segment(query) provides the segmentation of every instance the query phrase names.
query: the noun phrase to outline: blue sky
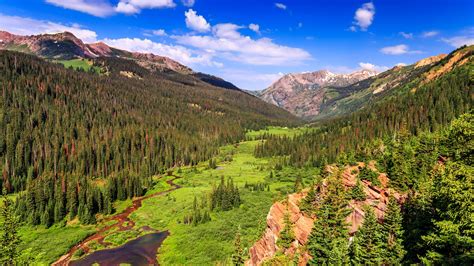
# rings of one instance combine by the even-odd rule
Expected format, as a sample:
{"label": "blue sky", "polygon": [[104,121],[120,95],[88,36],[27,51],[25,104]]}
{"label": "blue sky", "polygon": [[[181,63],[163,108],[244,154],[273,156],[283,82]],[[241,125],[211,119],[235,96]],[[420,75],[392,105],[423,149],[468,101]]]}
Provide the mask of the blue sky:
{"label": "blue sky", "polygon": [[103,41],[114,47],[141,52],[149,52],[170,57],[196,70],[222,77],[245,89],[263,89],[285,73],[328,69],[337,73],[345,73],[364,68],[375,69],[381,71],[399,64],[408,64],[429,56],[448,52],[463,44],[474,44],[474,0],[452,0],[448,1],[432,0],[378,0],[371,1],[341,0],[289,0],[285,1],[249,0],[229,1],[223,0],[8,0],[0,0],[0,29],[23,35],[69,30],[87,42]]}

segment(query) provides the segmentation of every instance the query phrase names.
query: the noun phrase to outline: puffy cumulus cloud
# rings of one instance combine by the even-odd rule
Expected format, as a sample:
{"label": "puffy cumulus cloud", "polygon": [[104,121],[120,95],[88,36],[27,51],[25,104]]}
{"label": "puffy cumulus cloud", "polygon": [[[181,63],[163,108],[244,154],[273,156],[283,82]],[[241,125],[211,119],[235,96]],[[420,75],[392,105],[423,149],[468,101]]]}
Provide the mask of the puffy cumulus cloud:
{"label": "puffy cumulus cloud", "polygon": [[375,7],[373,3],[371,2],[367,2],[369,3],[364,3],[361,7],[357,9],[354,16],[354,20],[353,24],[356,26],[350,26],[350,30],[355,31],[357,30],[357,26],[361,31],[366,31],[371,24],[373,23],[375,12]]}
{"label": "puffy cumulus cloud", "polygon": [[413,33],[399,32],[399,36],[400,34],[403,38],[408,39],[412,39],[413,37]]}
{"label": "puffy cumulus cloud", "polygon": [[382,72],[388,70],[389,68],[385,66],[380,66],[365,62],[360,62],[359,64],[360,68],[364,69],[378,72]]}
{"label": "puffy cumulus cloud", "polygon": [[287,9],[287,6],[285,4],[281,3],[275,3],[275,6],[280,9],[285,10]]}
{"label": "puffy cumulus cloud", "polygon": [[187,27],[193,30],[200,32],[205,32],[209,31],[211,27],[210,25],[203,16],[197,14],[195,10],[189,9],[189,10],[185,12],[185,22]]}
{"label": "puffy cumulus cloud", "polygon": [[300,64],[305,61],[311,59],[311,55],[303,49],[290,47],[274,43],[272,40],[267,38],[253,39],[248,36],[242,36],[238,30],[243,27],[231,23],[215,25],[212,30],[212,35],[188,35],[172,36],[178,43],[200,49],[206,51],[212,51],[217,56],[226,59],[246,64],[257,65],[295,65]]}
{"label": "puffy cumulus cloud", "polygon": [[182,0],[182,4],[187,7],[191,7],[194,6],[195,2],[195,0]]}
{"label": "puffy cumulus cloud", "polygon": [[108,1],[104,0],[46,0],[47,3],[67,9],[78,11],[99,17],[105,17],[114,14],[114,9],[112,5]]}
{"label": "puffy cumulus cloud", "polygon": [[379,51],[385,54],[392,55],[413,54],[416,54],[421,53],[423,52],[416,50],[410,50],[408,45],[403,44],[399,44],[401,45],[397,45],[384,47]]}
{"label": "puffy cumulus cloud", "polygon": [[97,33],[91,30],[85,29],[80,26],[76,24],[70,25],[66,25],[49,21],[16,16],[11,16],[5,15],[0,13],[0,25],[1,29],[8,31],[15,34],[22,35],[32,35],[48,33],[57,33],[67,31],[73,33],[77,37],[87,43],[94,42],[97,40]]}
{"label": "puffy cumulus cloud", "polygon": [[151,31],[152,34],[156,36],[167,36],[167,35],[166,31],[162,29],[157,29],[159,30],[155,30]]}
{"label": "puffy cumulus cloud", "polygon": [[456,48],[460,47],[464,45],[474,45],[474,34],[471,36],[457,36],[449,38],[443,38],[442,40],[446,43]]}
{"label": "puffy cumulus cloud", "polygon": [[252,23],[250,24],[249,25],[249,29],[259,34],[260,34],[260,26],[257,24]]}
{"label": "puffy cumulus cloud", "polygon": [[428,38],[433,37],[439,35],[439,32],[437,31],[425,31],[427,32],[423,32],[422,35],[423,38]]}
{"label": "puffy cumulus cloud", "polygon": [[116,12],[127,14],[129,15],[134,14],[140,13],[142,9],[168,8],[171,8],[176,6],[176,5],[173,0],[120,0],[115,9]]}
{"label": "puffy cumulus cloud", "polygon": [[162,56],[166,56],[184,64],[193,65],[199,64],[200,65],[215,66],[219,67],[223,65],[213,61],[212,58],[212,54],[208,53],[200,53],[179,45],[170,45],[154,42],[148,39],[131,38],[109,39],[107,38],[102,40],[102,41],[110,46],[129,51],[136,52],[147,53],[151,53]]}
{"label": "puffy cumulus cloud", "polygon": [[213,34],[218,38],[227,39],[239,39],[242,35],[237,31],[243,27],[230,23],[221,23],[223,24],[218,24],[213,27],[212,30]]}

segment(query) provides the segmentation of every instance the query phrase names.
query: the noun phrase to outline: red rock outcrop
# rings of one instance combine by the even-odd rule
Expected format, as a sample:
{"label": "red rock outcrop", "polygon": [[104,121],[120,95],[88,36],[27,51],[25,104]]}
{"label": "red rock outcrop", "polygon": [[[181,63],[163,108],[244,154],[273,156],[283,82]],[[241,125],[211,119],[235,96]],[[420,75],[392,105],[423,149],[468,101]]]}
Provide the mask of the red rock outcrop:
{"label": "red rock outcrop", "polygon": [[[313,226],[314,220],[302,213],[298,206],[301,201],[306,195],[307,190],[300,193],[290,194],[287,200],[282,202],[277,202],[273,204],[267,216],[267,227],[262,237],[249,250],[250,259],[246,261],[246,265],[260,265],[264,261],[273,257],[279,250],[277,242],[280,233],[284,226],[284,217],[287,210],[290,215],[290,219],[296,239],[288,250],[282,251],[286,254],[295,254],[299,246],[304,246],[307,242]],[[387,205],[390,196],[393,196],[401,204],[404,200],[404,196],[387,187],[389,180],[385,173],[381,173],[378,177],[382,185],[381,187],[374,186],[367,180],[362,181],[365,193],[367,197],[365,201],[359,201],[351,200],[348,205],[352,210],[351,214],[346,218],[349,225],[349,231],[351,235],[357,231],[364,219],[364,206],[372,206],[379,220],[382,222]],[[359,167],[364,167],[364,163],[360,163],[356,166],[346,167],[341,174],[342,181],[346,188],[350,189],[357,184],[357,176],[359,171]],[[306,265],[311,258],[307,252],[300,255],[299,265]],[[325,189],[326,183],[323,181],[320,188],[320,193],[325,193]],[[330,172],[336,171],[336,166],[328,166],[327,170]],[[368,167],[375,170],[374,162],[370,162]]]}
{"label": "red rock outcrop", "polygon": [[[284,226],[284,217],[287,211],[290,216],[290,220],[296,240],[292,244],[291,248],[284,253],[294,254],[299,246],[306,244],[313,225],[313,219],[304,215],[300,210],[298,206],[300,201],[306,196],[306,191],[303,192],[289,195],[287,201],[274,203],[271,208],[267,216],[267,227],[262,238],[255,243],[249,250],[250,258],[246,263],[246,265],[260,265],[265,260],[274,256],[279,249],[277,242],[279,235]],[[305,265],[309,258],[308,254],[303,254],[300,259],[300,264]]]}

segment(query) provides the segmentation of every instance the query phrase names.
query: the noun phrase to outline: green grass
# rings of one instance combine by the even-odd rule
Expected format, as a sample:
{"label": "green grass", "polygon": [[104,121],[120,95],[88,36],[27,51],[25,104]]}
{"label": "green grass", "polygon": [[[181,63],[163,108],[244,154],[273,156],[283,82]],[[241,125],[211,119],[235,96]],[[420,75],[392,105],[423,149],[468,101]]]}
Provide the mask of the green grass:
{"label": "green grass", "polygon": [[22,241],[22,245],[20,246],[20,250],[31,249],[32,254],[42,254],[40,257],[41,263],[50,264],[66,253],[70,248],[95,231],[95,226],[88,226],[77,225],[65,226],[55,225],[47,229],[41,226],[24,226],[19,231],[19,235]]}
{"label": "green grass", "polygon": [[21,52],[26,53],[31,53],[31,51],[26,44],[19,45],[15,44],[7,44],[5,48],[5,49],[13,51]]}
{"label": "green grass", "polygon": [[[219,167],[210,170],[207,162],[202,162],[198,166],[175,169],[174,174],[184,177],[174,182],[183,187],[165,195],[154,197],[144,200],[141,207],[129,216],[135,223],[133,230],[122,232],[116,230],[109,232],[104,241],[118,246],[143,234],[142,226],[147,226],[159,230],[168,230],[170,234],[163,243],[158,256],[161,265],[207,265],[229,260],[233,251],[234,237],[239,227],[241,228],[242,242],[245,248],[249,248],[254,242],[260,238],[266,226],[266,217],[270,207],[275,201],[283,199],[287,193],[294,193],[294,182],[298,176],[302,177],[305,186],[313,182],[318,174],[315,169],[296,169],[286,167],[279,171],[274,170],[275,159],[253,157],[254,148],[259,141],[246,141],[236,145],[228,145],[221,148],[219,153],[215,158]],[[106,223],[100,223],[94,227],[76,226],[54,226],[48,229],[40,227],[22,227],[21,234],[24,241],[22,248],[31,248],[33,253],[44,252],[43,261],[50,264],[68,251],[70,247],[95,231],[95,227],[103,227]],[[226,212],[211,212],[212,221],[196,226],[182,224],[183,217],[191,212],[193,200],[209,193],[214,185],[219,183],[221,176],[230,177],[239,188],[242,204],[238,207]],[[256,137],[266,132],[273,134],[293,136],[305,132],[308,128],[287,128],[271,127],[265,130],[248,132],[247,136]],[[155,178],[155,186],[146,193],[148,194],[167,190],[171,187],[165,182],[171,177]],[[244,188],[245,183],[256,183],[264,182],[270,186],[270,191],[253,192]],[[117,214],[132,204],[131,199],[113,203]],[[93,249],[102,249],[101,245],[93,245]],[[271,170],[274,178],[269,178]],[[231,157],[231,161],[225,160]]]}
{"label": "green grass", "polygon": [[286,127],[275,127],[271,126],[273,127],[268,127],[265,129],[260,130],[256,131],[250,131],[246,133],[246,137],[249,139],[255,139],[266,133],[266,134],[270,134],[274,135],[283,136],[285,135],[291,137],[295,136],[295,135],[304,133],[310,130],[311,130],[311,128],[303,127],[290,128]]}
{"label": "green grass", "polygon": [[77,70],[81,69],[85,71],[89,71],[92,67],[94,69],[96,73],[100,73],[101,70],[100,67],[94,66],[93,65],[92,61],[85,59],[72,59],[70,60],[61,60],[55,61],[62,64],[63,64],[65,68],[69,68],[71,67],[76,70]]}
{"label": "green grass", "polygon": [[[266,217],[270,207],[276,200],[281,200],[288,193],[292,193],[296,176],[301,175],[305,183],[310,184],[318,172],[288,168],[275,172],[274,179],[269,179],[269,174],[272,169],[273,162],[264,158],[254,158],[253,153],[254,148],[258,141],[241,142],[237,147],[230,145],[223,147],[218,156],[218,169],[208,169],[207,163],[201,163],[196,169],[186,168],[182,169],[180,174],[184,178],[176,182],[184,186],[164,197],[152,198],[144,202],[142,207],[131,215],[137,227],[147,225],[160,230],[169,230],[170,235],[163,243],[158,257],[160,264],[167,265],[185,264],[198,265],[206,265],[213,264],[217,261],[224,261],[229,259],[233,251],[233,243],[237,228],[241,226],[242,242],[247,249],[260,237],[266,226]],[[182,223],[183,216],[190,213],[194,196],[198,197],[209,192],[214,184],[218,183],[222,175],[232,178],[239,188],[243,202],[240,207],[226,212],[211,212],[212,221],[198,226],[186,225]],[[250,183],[265,182],[270,185],[270,191],[254,192],[242,188],[246,182]],[[234,154],[231,162],[219,162],[219,158],[223,158],[229,154]],[[294,134],[305,129],[290,129],[286,134]],[[283,128],[272,128],[272,132],[286,133]]]}

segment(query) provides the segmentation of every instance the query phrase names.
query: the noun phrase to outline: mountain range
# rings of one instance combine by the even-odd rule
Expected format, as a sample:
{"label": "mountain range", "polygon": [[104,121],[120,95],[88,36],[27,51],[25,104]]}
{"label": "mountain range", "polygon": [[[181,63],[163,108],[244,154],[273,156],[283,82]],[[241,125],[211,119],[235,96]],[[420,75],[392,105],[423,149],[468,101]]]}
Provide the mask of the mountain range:
{"label": "mountain range", "polygon": [[472,46],[465,49],[458,49],[449,55],[443,54],[426,58],[407,66],[396,66],[382,73],[369,70],[361,70],[348,74],[334,74],[327,70],[306,73],[288,74],[282,77],[266,89],[254,93],[266,102],[274,104],[306,120],[314,121],[348,114],[362,108],[370,103],[383,98],[398,88],[402,88],[406,86],[418,86],[450,72],[455,67],[466,63],[473,50]]}
{"label": "mountain range", "polygon": [[102,42],[87,44],[69,32],[65,32],[53,34],[46,34],[26,36],[17,35],[4,31],[0,31],[0,49],[16,51],[33,54],[46,59],[58,61],[65,61],[79,59],[87,60],[92,63],[99,58],[119,58],[131,60],[135,62],[139,65],[149,70],[164,74],[176,74],[186,75],[188,79],[191,78],[194,82],[201,81],[219,87],[228,89],[239,90],[239,88],[233,84],[218,77],[211,75],[194,71],[190,68],[178,62],[167,57],[148,53],[131,52],[111,47]]}
{"label": "mountain range", "polygon": [[267,102],[274,104],[285,109],[298,116],[305,118],[310,118],[319,114],[321,105],[326,101],[335,95],[337,88],[344,87],[376,75],[377,72],[369,70],[362,70],[349,74],[335,74],[327,70],[321,70],[314,72],[288,74],[282,77],[266,89],[257,94],[262,99]]}
{"label": "mountain range", "polygon": [[[426,82],[447,73],[457,65],[465,64],[466,53],[472,54],[472,46],[468,49],[461,49],[448,55],[443,54],[422,59],[414,64],[405,66],[396,66],[382,73],[371,70],[365,69],[346,74],[338,74],[325,70],[321,70],[313,72],[291,73],[283,76],[267,88],[261,91],[245,91],[266,102],[286,110],[296,116],[308,121],[315,121],[344,115],[365,107],[370,103],[383,98],[397,88],[403,87],[409,84]],[[221,78],[200,72],[196,72],[189,67],[167,57],[146,53],[131,52],[111,47],[102,42],[87,44],[69,32],[24,36],[17,35],[4,31],[0,31],[0,49],[17,51],[32,54],[51,61],[62,63],[67,66],[75,60],[81,60],[81,64],[90,67],[94,67],[105,74],[111,71],[115,71],[124,76],[132,78],[143,78],[144,72],[138,68],[131,69],[135,64],[144,70],[164,79],[188,85],[209,84],[216,87],[233,90],[243,91],[233,84]],[[129,60],[120,63],[114,62],[118,60]],[[127,67],[125,63],[130,62],[134,63]]]}

